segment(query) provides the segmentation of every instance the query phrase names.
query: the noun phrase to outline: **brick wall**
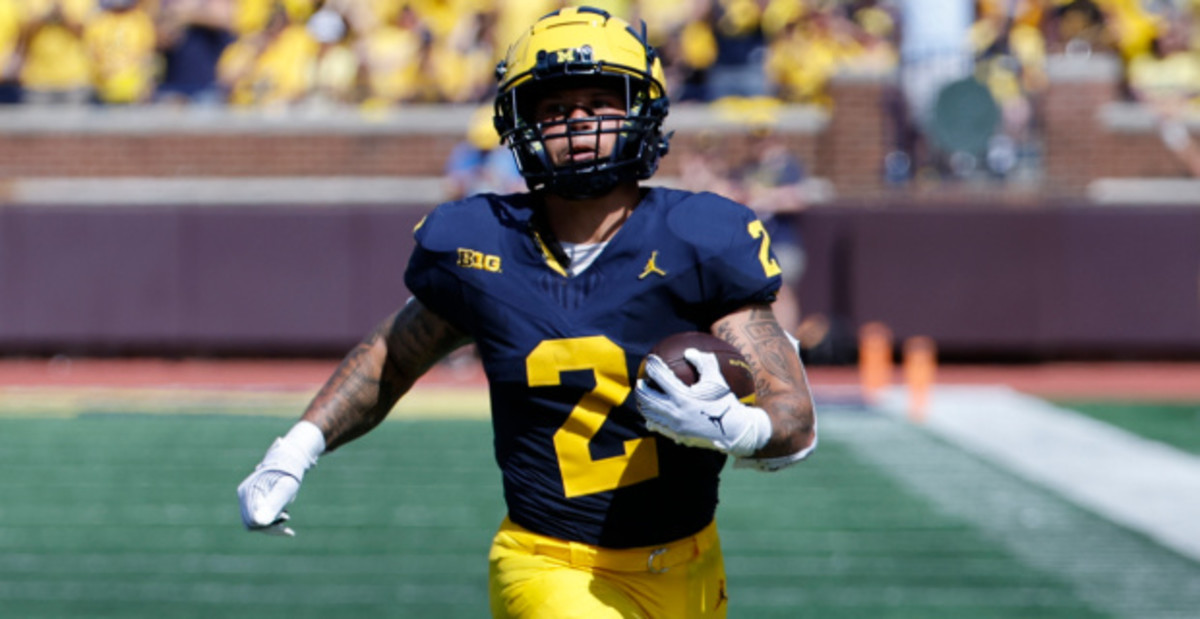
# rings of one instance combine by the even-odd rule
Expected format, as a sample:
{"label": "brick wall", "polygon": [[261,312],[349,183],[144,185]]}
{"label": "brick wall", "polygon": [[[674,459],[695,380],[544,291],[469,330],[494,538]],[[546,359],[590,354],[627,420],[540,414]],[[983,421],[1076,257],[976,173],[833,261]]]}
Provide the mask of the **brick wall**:
{"label": "brick wall", "polygon": [[1046,173],[1045,190],[1054,195],[1076,195],[1082,192],[1089,181],[1097,176],[1097,168],[1105,159],[1104,146],[1112,147],[1105,132],[1099,127],[1098,116],[1101,108],[1117,98],[1118,67],[1115,62],[1102,63],[1062,59],[1050,66],[1050,75],[1053,80],[1042,102],[1046,151],[1045,167]]}
{"label": "brick wall", "polygon": [[339,176],[438,175],[457,138],[450,135],[335,135],[331,134],[297,135],[225,135],[169,134],[117,135],[99,133],[95,134],[33,134],[8,137],[4,148],[0,149],[0,173],[7,177],[204,176]]}
{"label": "brick wall", "polygon": [[1148,107],[1123,100],[1119,85],[1121,69],[1116,58],[1102,57],[1083,58],[1052,58],[1048,66],[1050,85],[1040,103],[1045,151],[1045,172],[1042,193],[1049,198],[1083,196],[1089,184],[1098,179],[1110,177],[1152,179],[1188,176],[1183,164],[1165,148],[1160,137],[1155,113]]}
{"label": "brick wall", "polygon": [[[724,133],[718,136],[704,135],[704,131],[684,130],[676,133],[671,142],[671,153],[662,159],[659,171],[662,176],[678,177],[682,172],[680,168],[685,159],[678,154],[700,148],[702,144],[714,139],[720,140],[719,148],[723,156],[734,162],[746,160],[751,156],[751,142],[743,136],[736,133]],[[807,132],[783,132],[779,137],[809,168],[810,173],[823,175],[825,170],[815,167],[822,159],[819,149],[819,134]]]}
{"label": "brick wall", "polygon": [[[192,112],[173,117],[169,111],[144,111],[23,112],[0,111],[0,179],[67,177],[438,176],[454,143],[463,135],[471,110],[405,110],[384,121],[348,115],[330,119],[302,116],[253,118],[226,112]],[[1083,197],[1091,180],[1104,177],[1184,177],[1184,167],[1162,146],[1153,119],[1137,106],[1131,111],[1116,104],[1118,69],[1110,60],[1057,60],[1050,64],[1051,85],[1038,103],[1044,142],[1044,177],[1033,189],[1032,200]],[[830,86],[835,104],[831,113],[809,110],[806,122],[782,123],[777,130],[808,165],[813,174],[831,181],[838,198],[849,202],[906,199],[914,194],[884,187],[881,162],[892,140],[886,97],[893,75],[853,75],[840,77]],[[749,146],[746,136],[703,111],[676,106],[667,125],[677,121],[674,153],[694,148],[716,126],[723,151],[733,158],[745,157]],[[1030,187],[987,186],[986,198],[996,202],[1017,191],[1029,197]],[[683,158],[669,155],[662,162],[661,175],[676,177]],[[955,197],[955,187],[938,189]]]}
{"label": "brick wall", "polygon": [[849,75],[836,80],[831,86],[831,93],[834,103],[829,127],[819,136],[815,168],[818,175],[828,178],[832,181],[839,196],[851,198],[876,197],[883,188],[882,168],[890,137],[887,130],[890,123],[885,100],[891,77],[878,75]]}

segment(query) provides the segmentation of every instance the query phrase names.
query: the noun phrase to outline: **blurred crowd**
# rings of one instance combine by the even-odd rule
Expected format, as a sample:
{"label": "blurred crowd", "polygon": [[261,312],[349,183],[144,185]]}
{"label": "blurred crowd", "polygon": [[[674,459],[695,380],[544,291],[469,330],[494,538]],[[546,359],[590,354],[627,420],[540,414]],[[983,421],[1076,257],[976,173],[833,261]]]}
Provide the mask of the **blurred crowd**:
{"label": "blurred crowd", "polygon": [[[1124,95],[1147,104],[1160,116],[1164,143],[1200,167],[1200,152],[1181,119],[1200,93],[1200,0],[593,0],[585,2],[647,24],[647,37],[661,52],[673,102],[760,100],[830,106],[830,79],[842,72],[898,74],[891,99],[895,143],[884,166],[887,178],[906,183],[926,169],[962,177],[978,171],[1006,178],[1038,157],[1039,99],[1047,84],[1046,61],[1052,55],[1083,57],[1104,54],[1120,59]],[[0,102],[118,105],[154,102],[245,107],[356,106],[369,110],[413,103],[485,104],[493,94],[493,71],[507,44],[539,16],[580,0],[0,0]],[[995,117],[988,131],[964,131],[961,122],[978,123],[990,114]]]}
{"label": "blurred crowd", "polygon": [[[0,0],[0,97],[3,101],[129,103],[163,100],[228,103],[239,106],[285,105],[316,101],[373,106],[420,102],[480,103],[490,96],[493,70],[506,44],[537,17],[569,3],[556,0],[61,0]],[[1010,121],[1028,114],[1019,103],[1040,91],[1047,54],[1116,53],[1124,62],[1130,96],[1148,97],[1200,88],[1193,17],[1200,5],[1196,0],[660,0],[594,0],[588,3],[647,23],[649,39],[662,51],[673,100],[710,101],[729,96],[767,96],[786,101],[827,105],[829,78],[841,71],[888,71],[913,60],[913,41],[937,40],[939,27],[956,37],[967,66],[987,85]]]}
{"label": "blurred crowd", "polygon": [[1035,143],[1040,129],[1037,101],[1047,85],[1046,60],[1048,56],[1079,58],[1104,55],[1118,59],[1120,97],[1146,104],[1159,115],[1177,116],[1200,98],[1200,29],[1200,0],[979,0],[969,34],[969,44],[974,63],[972,74],[985,85],[1000,109],[998,130],[994,138],[1005,148],[989,150],[991,166],[1002,171],[1016,164],[1018,157],[1014,150]]}
{"label": "blurred crowd", "polygon": [[[7,102],[86,102],[122,104],[162,100],[228,103],[234,105],[285,105],[316,101],[373,106],[415,102],[479,102],[489,97],[494,68],[508,42],[537,17],[570,3],[557,0],[135,0],[0,0],[0,98]],[[706,101],[726,96],[776,96],[790,101],[825,102],[823,84],[841,67],[849,64],[894,65],[893,18],[874,2],[847,3],[806,0],[596,0],[589,2],[615,14],[647,21],[649,39],[663,52],[673,99]]]}

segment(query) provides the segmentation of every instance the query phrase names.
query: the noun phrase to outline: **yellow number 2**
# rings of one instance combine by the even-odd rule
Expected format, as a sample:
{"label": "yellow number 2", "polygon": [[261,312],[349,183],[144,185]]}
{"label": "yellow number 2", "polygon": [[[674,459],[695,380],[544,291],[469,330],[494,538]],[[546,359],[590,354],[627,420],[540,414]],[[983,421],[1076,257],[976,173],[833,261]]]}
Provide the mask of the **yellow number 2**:
{"label": "yellow number 2", "polygon": [[762,222],[756,219],[748,224],[748,231],[752,238],[761,239],[759,250],[759,258],[764,270],[766,276],[771,277],[781,274],[782,270],[776,261],[770,256],[770,239]]}
{"label": "yellow number 2", "polygon": [[600,431],[610,411],[624,401],[631,391],[624,350],[604,336],[542,341],[526,358],[528,384],[532,387],[561,385],[561,373],[571,371],[592,370],[596,386],[580,399],[553,438],[562,478],[565,495],[569,498],[617,489],[657,477],[659,473],[656,443],[653,437],[637,438],[624,441],[624,454],[597,459],[591,457],[590,444]]}

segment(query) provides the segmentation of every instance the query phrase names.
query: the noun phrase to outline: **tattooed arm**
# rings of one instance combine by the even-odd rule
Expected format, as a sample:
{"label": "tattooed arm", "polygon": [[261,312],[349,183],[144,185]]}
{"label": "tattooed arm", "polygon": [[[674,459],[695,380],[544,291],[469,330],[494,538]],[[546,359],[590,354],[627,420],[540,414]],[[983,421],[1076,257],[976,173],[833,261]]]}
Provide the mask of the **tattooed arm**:
{"label": "tattooed arm", "polygon": [[469,338],[428,310],[414,298],[406,306],[386,319],[349,353],[311,402],[301,419],[318,426],[325,438],[325,451],[331,451],[371,430],[384,419],[396,403],[431,366],[447,354],[468,342]]}
{"label": "tattooed arm", "polygon": [[402,309],[385,320],[348,354],[332,376],[317,394],[299,422],[285,435],[276,439],[261,462],[237,488],[243,522],[248,530],[290,536],[295,533],[287,524],[289,516],[285,508],[295,499],[306,471],[316,464],[319,456],[366,433],[380,423],[399,399],[434,362],[468,341],[467,337],[413,299]]}
{"label": "tattooed arm", "polygon": [[770,440],[755,454],[755,458],[778,458],[800,453],[814,445],[816,438],[816,425],[814,408],[804,368],[795,348],[788,340],[782,328],[777,322],[769,306],[753,305],[732,313],[716,321],[712,328],[713,334],[735,346],[745,356],[753,371],[757,390],[756,405],[766,411],[771,420],[772,428]]}

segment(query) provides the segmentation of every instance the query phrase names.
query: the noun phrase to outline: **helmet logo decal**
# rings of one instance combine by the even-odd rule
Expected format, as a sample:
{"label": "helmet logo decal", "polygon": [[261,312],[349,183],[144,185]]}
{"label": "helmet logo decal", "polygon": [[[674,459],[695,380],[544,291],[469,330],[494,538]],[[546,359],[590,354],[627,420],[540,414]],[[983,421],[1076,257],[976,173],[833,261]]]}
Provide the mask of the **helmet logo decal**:
{"label": "helmet logo decal", "polygon": [[592,55],[592,48],[586,45],[579,48],[575,48],[559,50],[555,52],[558,63],[563,64],[577,62],[584,62],[589,63],[593,62]]}
{"label": "helmet logo decal", "polygon": [[589,45],[584,45],[579,47],[561,49],[550,51],[540,50],[537,55],[537,61],[533,69],[533,73],[544,75],[557,74],[594,73],[596,64],[594,60],[593,48]]}

